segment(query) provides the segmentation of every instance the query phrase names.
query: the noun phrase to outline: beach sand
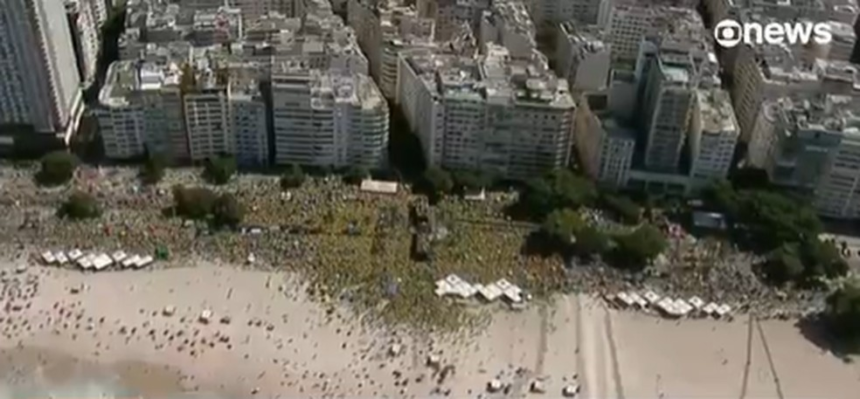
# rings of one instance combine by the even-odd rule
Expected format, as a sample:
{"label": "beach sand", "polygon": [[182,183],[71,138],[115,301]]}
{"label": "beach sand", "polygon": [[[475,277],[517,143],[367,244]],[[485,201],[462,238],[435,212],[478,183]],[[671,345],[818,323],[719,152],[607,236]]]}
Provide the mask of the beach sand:
{"label": "beach sand", "polygon": [[[565,385],[581,383],[584,397],[599,398],[620,397],[639,398],[676,397],[745,397],[779,397],[761,335],[755,327],[751,341],[746,317],[733,322],[690,320],[678,323],[631,312],[608,310],[600,301],[585,295],[562,295],[550,304],[534,303],[527,309],[517,312],[487,305],[494,313],[486,328],[470,336],[440,337],[432,333],[416,334],[367,326],[342,307],[309,301],[299,280],[288,273],[256,271],[205,263],[190,267],[163,270],[87,273],[32,266],[25,274],[39,275],[39,292],[19,310],[0,309],[0,372],[7,387],[23,387],[35,381],[48,385],[97,380],[152,397],[182,391],[218,393],[224,396],[293,397],[343,397],[350,396],[425,397],[436,393],[453,397],[519,397],[536,378],[542,380],[547,396],[558,397]],[[860,370],[813,346],[790,323],[761,322],[784,397],[849,398],[860,389]],[[486,394],[486,385],[494,377],[508,386],[507,393]],[[428,354],[437,355],[441,363],[435,369],[426,364]],[[197,320],[205,309],[213,311],[208,325]],[[744,374],[748,345],[750,356],[749,374],[744,388]],[[176,306],[173,316],[161,314],[165,306]],[[403,348],[396,356],[389,353],[395,342]],[[69,290],[82,284],[87,287],[75,295]],[[8,390],[5,396],[25,397]]]}

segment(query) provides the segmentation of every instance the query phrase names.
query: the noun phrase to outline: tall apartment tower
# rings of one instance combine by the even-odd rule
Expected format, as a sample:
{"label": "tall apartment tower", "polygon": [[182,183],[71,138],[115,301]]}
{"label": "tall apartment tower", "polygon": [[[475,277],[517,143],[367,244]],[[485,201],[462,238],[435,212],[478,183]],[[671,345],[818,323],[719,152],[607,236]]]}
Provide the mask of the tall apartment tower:
{"label": "tall apartment tower", "polygon": [[[55,144],[58,139],[66,144],[77,125],[81,108],[81,98],[80,77],[77,70],[74,47],[63,2],[58,0],[3,0],[0,4],[0,147],[15,146],[19,141],[33,143],[38,146]],[[11,132],[7,127],[31,126],[36,134]]]}

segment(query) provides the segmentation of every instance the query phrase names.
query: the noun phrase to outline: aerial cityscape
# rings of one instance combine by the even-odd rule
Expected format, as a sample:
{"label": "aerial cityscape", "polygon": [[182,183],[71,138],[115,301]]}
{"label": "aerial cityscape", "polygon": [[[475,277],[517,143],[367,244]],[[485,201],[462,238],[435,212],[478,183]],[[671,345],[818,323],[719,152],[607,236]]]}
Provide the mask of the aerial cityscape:
{"label": "aerial cityscape", "polygon": [[850,0],[4,0],[0,2],[0,380],[0,399],[61,398],[297,397],[472,398],[855,398],[860,389],[860,124],[860,5]]}

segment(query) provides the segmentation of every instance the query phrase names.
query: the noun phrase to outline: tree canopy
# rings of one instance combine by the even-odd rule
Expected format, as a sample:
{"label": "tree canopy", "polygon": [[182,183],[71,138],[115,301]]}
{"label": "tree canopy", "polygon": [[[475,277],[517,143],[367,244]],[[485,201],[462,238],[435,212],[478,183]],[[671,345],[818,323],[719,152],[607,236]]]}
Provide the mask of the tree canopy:
{"label": "tree canopy", "polygon": [[215,193],[208,189],[200,187],[192,187],[188,188],[181,186],[175,186],[173,189],[174,205],[174,209],[177,215],[190,219],[200,220],[205,219],[212,213],[216,201],[218,197]]}
{"label": "tree canopy", "polygon": [[39,184],[47,186],[56,186],[64,184],[70,181],[74,175],[76,169],[79,164],[78,158],[74,155],[65,151],[55,151],[45,155],[41,160],[40,169],[35,178]]}
{"label": "tree canopy", "polygon": [[212,184],[221,185],[228,183],[231,177],[236,173],[237,165],[234,157],[226,155],[221,156],[207,159],[207,160],[204,166],[204,178]]}
{"label": "tree canopy", "polygon": [[73,219],[85,219],[96,218],[101,215],[101,208],[96,198],[89,194],[81,191],[74,191],[60,207],[58,214],[62,217]]}
{"label": "tree canopy", "polygon": [[214,203],[212,212],[213,216],[213,222],[216,226],[223,227],[229,227],[234,228],[241,224],[245,214],[245,210],[241,203],[239,203],[233,195],[228,193],[225,193],[218,197]]}
{"label": "tree canopy", "polygon": [[454,184],[450,174],[444,170],[435,166],[431,166],[426,169],[424,173],[424,181],[430,193],[437,195],[443,195],[451,192]]}
{"label": "tree canopy", "polygon": [[835,291],[827,298],[824,316],[828,323],[834,335],[852,345],[856,351],[860,340],[860,281],[856,279],[848,281]]}
{"label": "tree canopy", "polygon": [[565,247],[570,246],[575,240],[574,235],[582,229],[585,225],[579,214],[570,209],[560,209],[552,212],[547,216],[541,227],[544,234],[551,242],[554,246]]}
{"label": "tree canopy", "polygon": [[627,197],[613,194],[606,194],[601,196],[601,206],[609,212],[616,216],[623,223],[632,225],[639,223],[642,213],[641,207]]}
{"label": "tree canopy", "polygon": [[762,272],[765,279],[772,283],[779,284],[784,284],[788,282],[797,280],[804,274],[804,266],[800,258],[800,252],[798,246],[794,244],[785,244],[769,253],[765,261],[761,266]]}
{"label": "tree canopy", "polygon": [[525,188],[522,192],[517,207],[521,213],[534,220],[542,220],[555,209],[565,208],[578,209],[583,206],[592,205],[597,197],[597,191],[592,182],[565,169],[553,171],[538,179],[533,179],[527,182]]}
{"label": "tree canopy", "polygon": [[142,182],[149,185],[156,184],[161,181],[164,176],[167,163],[166,157],[159,153],[151,153],[147,151],[146,157],[140,172],[140,177]]}
{"label": "tree canopy", "polygon": [[454,170],[452,175],[454,190],[462,194],[471,191],[478,191],[489,187],[493,181],[491,174],[477,170]]}
{"label": "tree canopy", "polygon": [[304,183],[305,179],[305,175],[301,167],[297,164],[293,163],[289,167],[281,176],[280,181],[280,186],[282,190],[287,190],[300,187]]}
{"label": "tree canopy", "polygon": [[344,182],[348,184],[354,185],[358,185],[365,179],[370,178],[370,172],[366,168],[359,166],[350,166],[346,171],[343,177]]}
{"label": "tree canopy", "polygon": [[616,260],[620,262],[619,266],[629,269],[637,270],[642,268],[652,261],[666,249],[668,245],[667,241],[662,232],[655,227],[649,224],[644,224],[632,232],[615,237],[616,245],[614,253]]}

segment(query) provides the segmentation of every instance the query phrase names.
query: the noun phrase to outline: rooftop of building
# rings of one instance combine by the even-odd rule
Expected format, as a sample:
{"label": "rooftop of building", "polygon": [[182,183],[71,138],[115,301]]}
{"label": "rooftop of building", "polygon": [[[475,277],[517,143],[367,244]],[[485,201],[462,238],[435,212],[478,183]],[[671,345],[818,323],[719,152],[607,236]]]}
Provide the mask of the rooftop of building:
{"label": "rooftop of building", "polygon": [[738,135],[739,131],[735,114],[729,94],[725,90],[713,88],[711,89],[701,89],[697,91],[702,129],[703,133],[716,133],[723,134],[732,133]]}
{"label": "rooftop of building", "polygon": [[101,105],[111,107],[121,107],[131,104],[130,95],[140,92],[160,90],[165,87],[178,85],[180,81],[181,69],[179,65],[173,62],[163,64],[134,61],[117,61],[110,65],[104,84],[99,94],[99,101]]}
{"label": "rooftop of building", "polygon": [[857,111],[857,100],[851,96],[839,95],[805,95],[799,94],[792,97],[784,97],[766,102],[764,106],[764,110],[766,117],[778,125],[782,125],[786,134],[792,135],[794,131],[812,131],[836,133],[848,133],[856,138],[860,138],[860,115]]}
{"label": "rooftop of building", "polygon": [[563,108],[570,108],[574,106],[574,102],[567,88],[567,81],[556,78],[543,60],[513,60],[508,55],[508,49],[494,44],[488,44],[486,54],[477,59],[455,55],[432,52],[415,52],[405,57],[406,61],[421,79],[429,90],[442,97],[478,100],[499,104],[512,103],[541,105]]}
{"label": "rooftop of building", "polygon": [[366,109],[376,109],[387,106],[381,92],[371,78],[362,74],[354,74],[348,75],[333,73],[326,71],[301,69],[289,64],[282,64],[273,74],[273,89],[292,85],[305,87],[309,87],[312,97],[312,105],[316,108],[330,106],[335,103],[348,103]]}

